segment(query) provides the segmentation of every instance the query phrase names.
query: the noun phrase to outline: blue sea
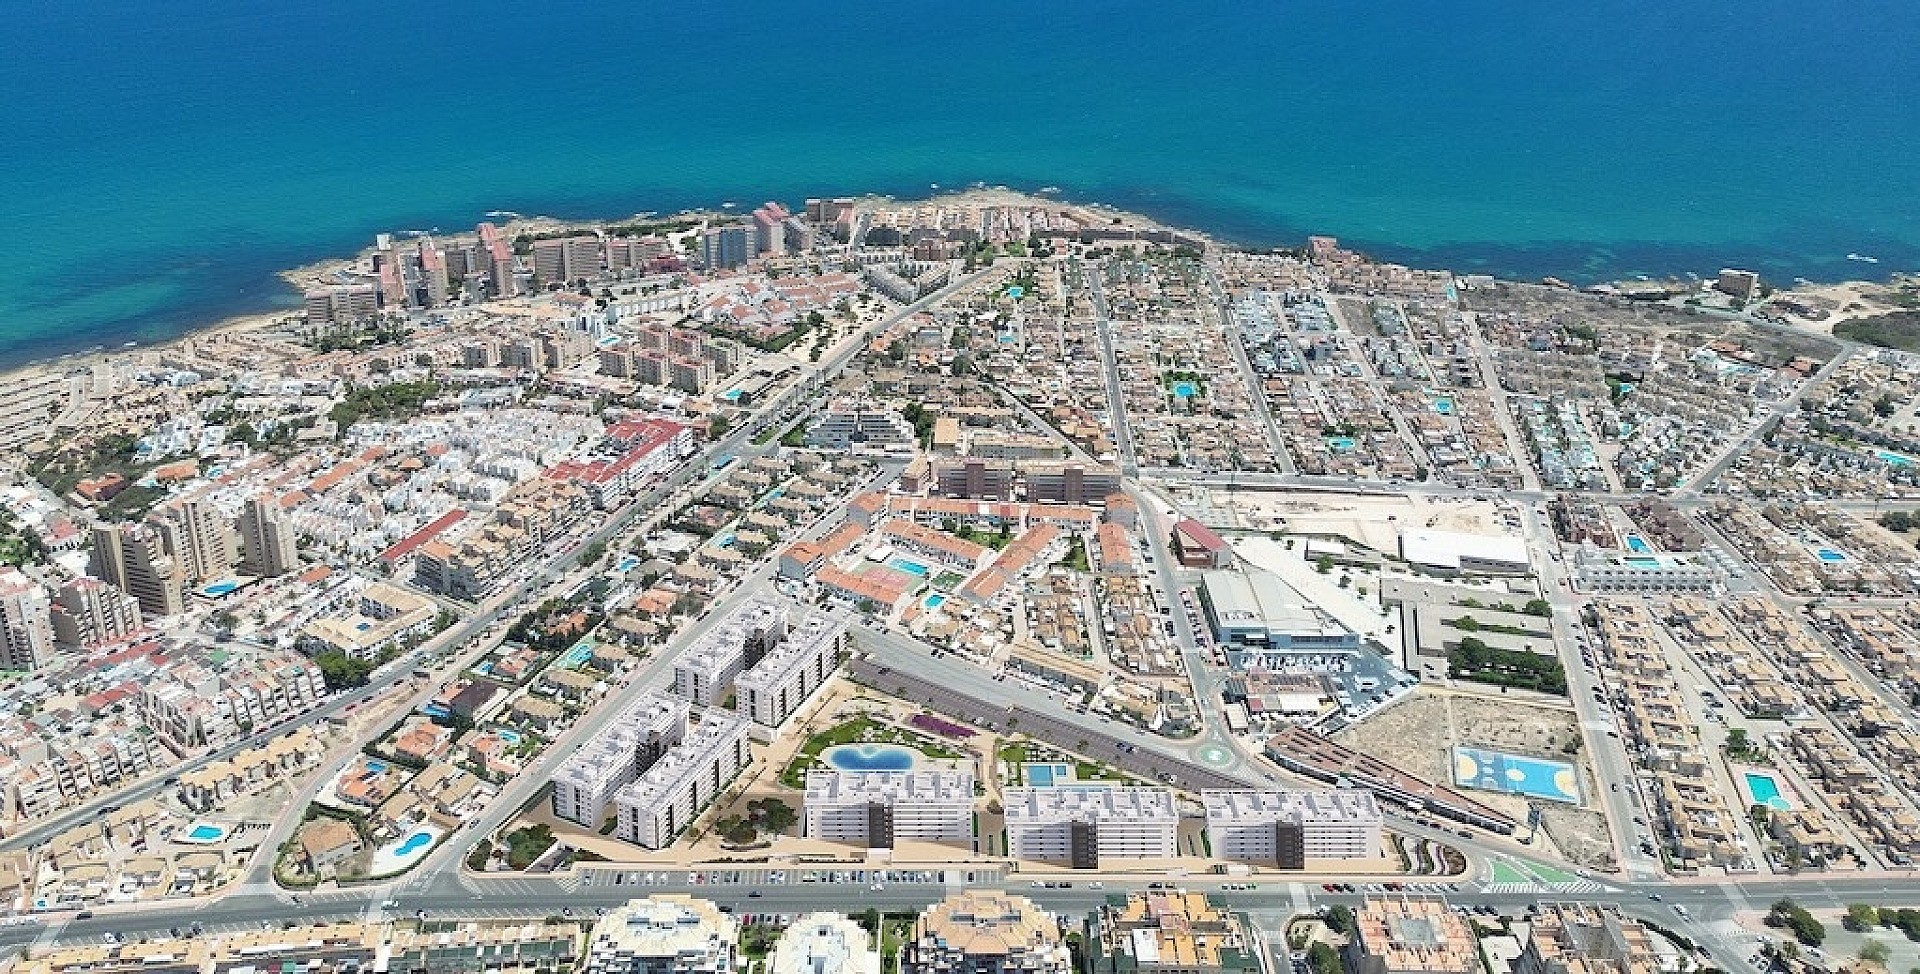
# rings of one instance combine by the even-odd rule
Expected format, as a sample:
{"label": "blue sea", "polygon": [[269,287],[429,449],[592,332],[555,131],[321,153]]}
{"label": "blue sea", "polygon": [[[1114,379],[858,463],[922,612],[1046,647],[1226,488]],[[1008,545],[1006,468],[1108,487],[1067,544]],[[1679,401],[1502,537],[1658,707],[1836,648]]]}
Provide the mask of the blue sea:
{"label": "blue sea", "polygon": [[470,0],[457,4],[232,0],[13,0],[0,24],[0,220],[8,236],[0,277],[0,365],[92,346],[164,339],[227,316],[294,304],[273,270],[355,251],[381,230],[468,229],[490,209],[583,218],[868,191],[909,195],[985,182],[1132,208],[1250,245],[1289,245],[1322,231],[1378,256],[1469,271],[1578,280],[1754,267],[1777,280],[1879,276],[1920,266],[1920,8],[1910,0],[1717,0],[1180,2],[980,0],[964,3],[736,0],[733,4]]}

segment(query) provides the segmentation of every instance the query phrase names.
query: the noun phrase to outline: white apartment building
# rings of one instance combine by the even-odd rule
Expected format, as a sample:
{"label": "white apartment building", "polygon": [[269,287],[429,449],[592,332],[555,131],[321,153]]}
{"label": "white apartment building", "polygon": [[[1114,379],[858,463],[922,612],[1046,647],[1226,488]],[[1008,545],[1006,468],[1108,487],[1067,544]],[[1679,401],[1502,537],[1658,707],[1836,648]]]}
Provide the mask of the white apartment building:
{"label": "white apartment building", "polygon": [[44,589],[16,568],[0,568],[0,670],[31,671],[52,662],[54,637],[51,621],[51,603]]}
{"label": "white apartment building", "polygon": [[611,909],[594,923],[588,945],[584,974],[734,974],[737,960],[738,922],[710,901],[679,894],[657,894]]}
{"label": "white apartment building", "polygon": [[819,912],[802,916],[787,928],[776,945],[768,968],[770,974],[880,974],[880,958],[873,939],[857,921],[841,913]]}
{"label": "white apartment building", "polygon": [[736,707],[758,724],[771,728],[778,728],[823,684],[836,667],[838,651],[845,645],[846,625],[823,615],[812,615],[786,634],[786,638],[735,679]]}
{"label": "white apartment building", "polygon": [[1061,787],[1016,787],[1003,790],[1008,850],[1017,859],[1067,862],[1076,868],[1096,868],[1106,859],[1175,858],[1179,817],[1170,788]]}
{"label": "white apartment building", "polygon": [[757,600],[745,604],[684,652],[675,662],[673,692],[701,706],[715,706],[721,703],[732,689],[735,678],[750,661],[757,663],[769,649],[785,638],[787,629],[785,609],[773,603]]}
{"label": "white apartment building", "polygon": [[1220,858],[1287,868],[1303,868],[1307,860],[1366,858],[1378,857],[1381,848],[1382,816],[1371,792],[1360,790],[1204,790],[1201,796],[1206,812],[1207,837],[1213,853]]}
{"label": "white apartment building", "polygon": [[690,707],[685,701],[648,693],[613,717],[599,732],[557,768],[552,777],[552,810],[557,817],[596,829],[602,824],[612,797],[655,763],[661,755],[684,739]]}
{"label": "white apartment building", "polygon": [[1709,593],[1719,590],[1724,584],[1724,578],[1708,556],[1700,553],[1642,553],[1601,549],[1589,543],[1581,546],[1574,555],[1575,584],[1581,592],[1658,594],[1673,593]]}
{"label": "white apartment building", "polygon": [[614,794],[618,817],[617,837],[653,850],[666,847],[725,788],[748,762],[747,735],[751,722],[730,711],[710,708],[697,711],[698,723],[689,727],[680,743],[658,758],[645,772]]}
{"label": "white apartment building", "polygon": [[807,774],[803,813],[808,838],[864,845],[869,848],[893,848],[898,841],[938,842],[972,846],[975,779],[970,771],[930,770],[894,772],[879,771],[865,772],[814,771]]}

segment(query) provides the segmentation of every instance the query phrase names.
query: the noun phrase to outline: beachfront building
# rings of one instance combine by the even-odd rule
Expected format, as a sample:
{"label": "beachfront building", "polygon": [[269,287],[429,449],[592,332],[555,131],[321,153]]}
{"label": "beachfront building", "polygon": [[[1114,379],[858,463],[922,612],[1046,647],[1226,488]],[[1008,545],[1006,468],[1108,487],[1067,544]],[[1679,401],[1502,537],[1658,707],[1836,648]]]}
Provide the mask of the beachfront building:
{"label": "beachfront building", "polygon": [[751,723],[731,711],[708,708],[695,711],[698,721],[687,729],[679,744],[667,751],[634,780],[613,795],[618,817],[615,834],[622,840],[651,849],[664,848],[706,808],[748,763],[747,735]]}
{"label": "beachfront building", "polygon": [[1372,858],[1381,854],[1382,815],[1371,793],[1359,790],[1307,791],[1259,790],[1204,790],[1201,796],[1206,812],[1206,832],[1213,854],[1221,858],[1288,869],[1302,869],[1309,860]]}
{"label": "beachfront building", "polygon": [[1179,817],[1170,788],[1049,787],[1011,787],[1003,791],[1008,852],[1017,859],[1066,863],[1075,868],[1093,869],[1110,859],[1155,859],[1176,857]]}
{"label": "beachfront building", "polygon": [[634,900],[612,909],[594,923],[588,943],[584,974],[734,974],[737,964],[738,921],[710,901],[679,894],[660,894]]}
{"label": "beachfront building", "polygon": [[900,841],[947,843],[970,847],[973,831],[975,777],[967,771],[927,770],[923,771],[812,771],[807,774],[804,807],[806,835],[810,838],[861,845],[868,848],[893,848]]}
{"label": "beachfront building", "polygon": [[964,890],[931,905],[916,920],[911,938],[902,951],[901,974],[1070,974],[1074,967],[1058,918],[1024,897],[999,891]]}
{"label": "beachfront building", "polygon": [[570,756],[553,772],[551,804],[555,816],[593,829],[602,826],[612,796],[652,766],[684,737],[690,708],[685,701],[658,694],[645,694],[604,724],[598,733]]}

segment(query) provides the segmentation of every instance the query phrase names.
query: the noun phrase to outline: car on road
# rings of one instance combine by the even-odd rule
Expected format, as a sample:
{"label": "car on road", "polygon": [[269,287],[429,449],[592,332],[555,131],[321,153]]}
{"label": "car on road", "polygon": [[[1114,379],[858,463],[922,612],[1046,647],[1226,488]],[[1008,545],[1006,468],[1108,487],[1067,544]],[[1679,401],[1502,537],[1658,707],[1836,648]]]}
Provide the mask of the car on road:
{"label": "car on road", "polygon": [[751,898],[758,898],[763,895],[761,890],[755,889],[749,891],[748,896]]}

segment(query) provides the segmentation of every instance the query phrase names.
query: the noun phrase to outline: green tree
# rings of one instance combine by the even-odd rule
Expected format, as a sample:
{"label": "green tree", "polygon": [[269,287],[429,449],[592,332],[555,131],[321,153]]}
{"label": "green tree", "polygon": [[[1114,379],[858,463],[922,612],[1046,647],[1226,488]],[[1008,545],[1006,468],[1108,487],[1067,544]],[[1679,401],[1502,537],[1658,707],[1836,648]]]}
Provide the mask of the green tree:
{"label": "green tree", "polygon": [[1526,614],[1541,617],[1550,617],[1553,613],[1551,603],[1543,598],[1535,598],[1526,603],[1522,611]]}
{"label": "green tree", "polygon": [[1884,965],[1890,957],[1890,950],[1885,943],[1877,939],[1867,938],[1863,942],[1858,951],[1858,957],[1862,960],[1873,964]]}
{"label": "green tree", "polygon": [[1352,933],[1354,922],[1354,915],[1352,909],[1339,903],[1329,908],[1326,915],[1326,925],[1335,932],[1344,935]]}
{"label": "green tree", "polygon": [[1321,574],[1330,574],[1333,568],[1333,562],[1330,556],[1322,555],[1315,562],[1316,571]]}
{"label": "green tree", "polygon": [[350,657],[338,651],[328,650],[314,655],[313,660],[320,670],[326,687],[331,692],[365,686],[373,666],[370,661]]}
{"label": "green tree", "polygon": [[1309,949],[1307,960],[1310,970],[1315,974],[1343,974],[1343,967],[1339,954],[1330,946],[1324,943],[1315,942]]}
{"label": "green tree", "polygon": [[[1847,906],[1843,924],[1849,931],[1862,932],[1876,927],[1881,923],[1878,909],[1870,904],[1854,903]],[[1728,744],[1731,748],[1731,739]]]}

